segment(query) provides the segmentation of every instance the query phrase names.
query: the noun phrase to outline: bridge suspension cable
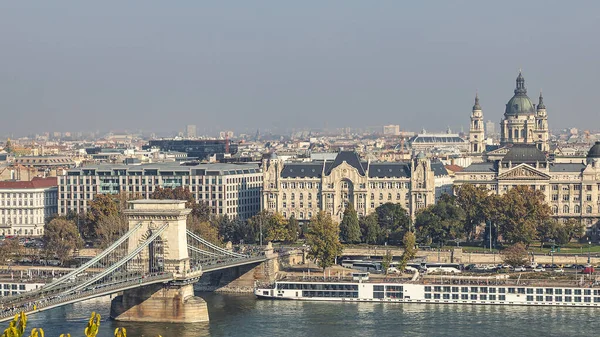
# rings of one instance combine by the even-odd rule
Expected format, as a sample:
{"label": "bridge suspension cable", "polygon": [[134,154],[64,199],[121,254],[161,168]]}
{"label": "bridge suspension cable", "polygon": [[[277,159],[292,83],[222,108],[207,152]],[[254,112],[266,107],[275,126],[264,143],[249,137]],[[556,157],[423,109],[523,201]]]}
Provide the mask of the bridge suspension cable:
{"label": "bridge suspension cable", "polygon": [[239,258],[245,258],[249,256],[247,255],[241,254],[230,251],[217,246],[202,238],[191,231],[187,229],[187,234],[194,239],[200,243],[205,245],[210,248],[223,254],[226,255]]}

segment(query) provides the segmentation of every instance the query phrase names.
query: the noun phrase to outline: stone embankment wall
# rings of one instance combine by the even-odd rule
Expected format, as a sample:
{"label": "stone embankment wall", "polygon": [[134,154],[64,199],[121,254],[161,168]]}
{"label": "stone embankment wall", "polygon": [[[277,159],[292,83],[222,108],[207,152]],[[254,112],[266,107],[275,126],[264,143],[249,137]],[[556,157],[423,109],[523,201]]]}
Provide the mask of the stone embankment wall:
{"label": "stone embankment wall", "polygon": [[[456,248],[452,250],[443,250],[438,252],[438,250],[418,251],[417,256],[425,258],[429,262],[455,263],[472,264],[495,264],[502,263],[502,257],[497,253],[476,253],[464,252],[461,248]],[[382,246],[377,248],[345,248],[343,254],[347,256],[363,256],[382,257],[389,250],[393,256],[400,256],[404,251],[398,248],[386,249]],[[554,254],[554,264],[583,264],[587,263],[588,254],[585,252],[582,254],[570,255],[560,254]],[[534,254],[535,262],[545,264],[552,263],[552,255]],[[591,263],[595,265],[600,264],[600,257],[597,257],[596,254],[591,254]]]}
{"label": "stone embankment wall", "polygon": [[252,293],[257,282],[260,283],[270,283],[275,280],[280,270],[290,266],[299,264],[304,261],[304,256],[302,250],[288,254],[273,258],[261,263],[230,268],[204,274],[199,281],[195,284],[194,289],[198,291],[212,291],[236,293]]}

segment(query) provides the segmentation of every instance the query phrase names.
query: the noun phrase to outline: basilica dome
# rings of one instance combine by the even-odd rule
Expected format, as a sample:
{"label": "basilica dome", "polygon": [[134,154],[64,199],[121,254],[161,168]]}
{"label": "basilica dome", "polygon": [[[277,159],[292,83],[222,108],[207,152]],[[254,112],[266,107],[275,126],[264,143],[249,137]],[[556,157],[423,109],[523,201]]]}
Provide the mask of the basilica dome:
{"label": "basilica dome", "polygon": [[600,158],[600,143],[598,140],[591,148],[588,153],[587,156],[587,158]]}
{"label": "basilica dome", "polygon": [[516,83],[517,83],[516,88],[514,91],[514,95],[509,101],[506,105],[505,116],[524,116],[535,115],[536,111],[535,106],[527,95],[527,91],[524,84],[524,78],[520,72],[517,78]]}

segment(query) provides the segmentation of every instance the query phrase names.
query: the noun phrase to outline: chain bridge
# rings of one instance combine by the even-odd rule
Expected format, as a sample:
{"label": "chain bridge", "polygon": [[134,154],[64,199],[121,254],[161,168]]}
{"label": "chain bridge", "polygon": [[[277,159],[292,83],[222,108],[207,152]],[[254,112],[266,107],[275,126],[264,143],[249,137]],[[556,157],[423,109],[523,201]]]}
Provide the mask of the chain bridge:
{"label": "chain bridge", "polygon": [[115,294],[123,294],[112,299],[111,316],[117,320],[142,321],[194,322],[208,320],[206,304],[201,298],[194,296],[192,284],[198,281],[203,273],[244,265],[261,263],[275,257],[273,253],[256,247],[236,252],[215,245],[186,229],[186,219],[191,210],[185,208],[185,202],[173,200],[138,200],[130,202],[129,207],[125,212],[129,222],[129,230],[109,247],[78,268],[38,289],[20,294],[1,298],[0,322],[11,320],[15,314],[21,311],[32,314],[92,298]]}

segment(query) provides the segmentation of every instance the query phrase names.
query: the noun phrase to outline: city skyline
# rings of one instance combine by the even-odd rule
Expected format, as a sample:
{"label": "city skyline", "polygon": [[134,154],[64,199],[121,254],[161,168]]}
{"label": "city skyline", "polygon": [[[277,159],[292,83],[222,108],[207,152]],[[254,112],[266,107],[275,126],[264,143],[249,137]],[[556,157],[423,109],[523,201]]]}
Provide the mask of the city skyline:
{"label": "city skyline", "polygon": [[173,4],[118,5],[71,4],[54,2],[42,9],[33,3],[2,3],[0,42],[6,47],[4,81],[0,82],[0,112],[11,121],[0,126],[0,134],[33,134],[51,130],[110,130],[116,128],[154,130],[184,130],[186,124],[197,124],[199,134],[224,130],[236,131],[340,128],[398,124],[404,130],[444,130],[448,126],[457,131],[468,122],[474,94],[478,91],[485,119],[498,124],[512,92],[518,69],[522,67],[530,97],[535,100],[542,87],[553,131],[573,126],[584,130],[595,117],[593,98],[598,71],[594,65],[599,48],[591,43],[598,28],[597,3],[588,1],[587,6],[573,6],[559,2],[518,2],[519,12],[510,3],[488,4],[467,1],[460,4],[404,4],[392,2],[370,3],[351,2],[322,4],[307,2],[300,4],[264,3],[200,4],[186,1]]}

